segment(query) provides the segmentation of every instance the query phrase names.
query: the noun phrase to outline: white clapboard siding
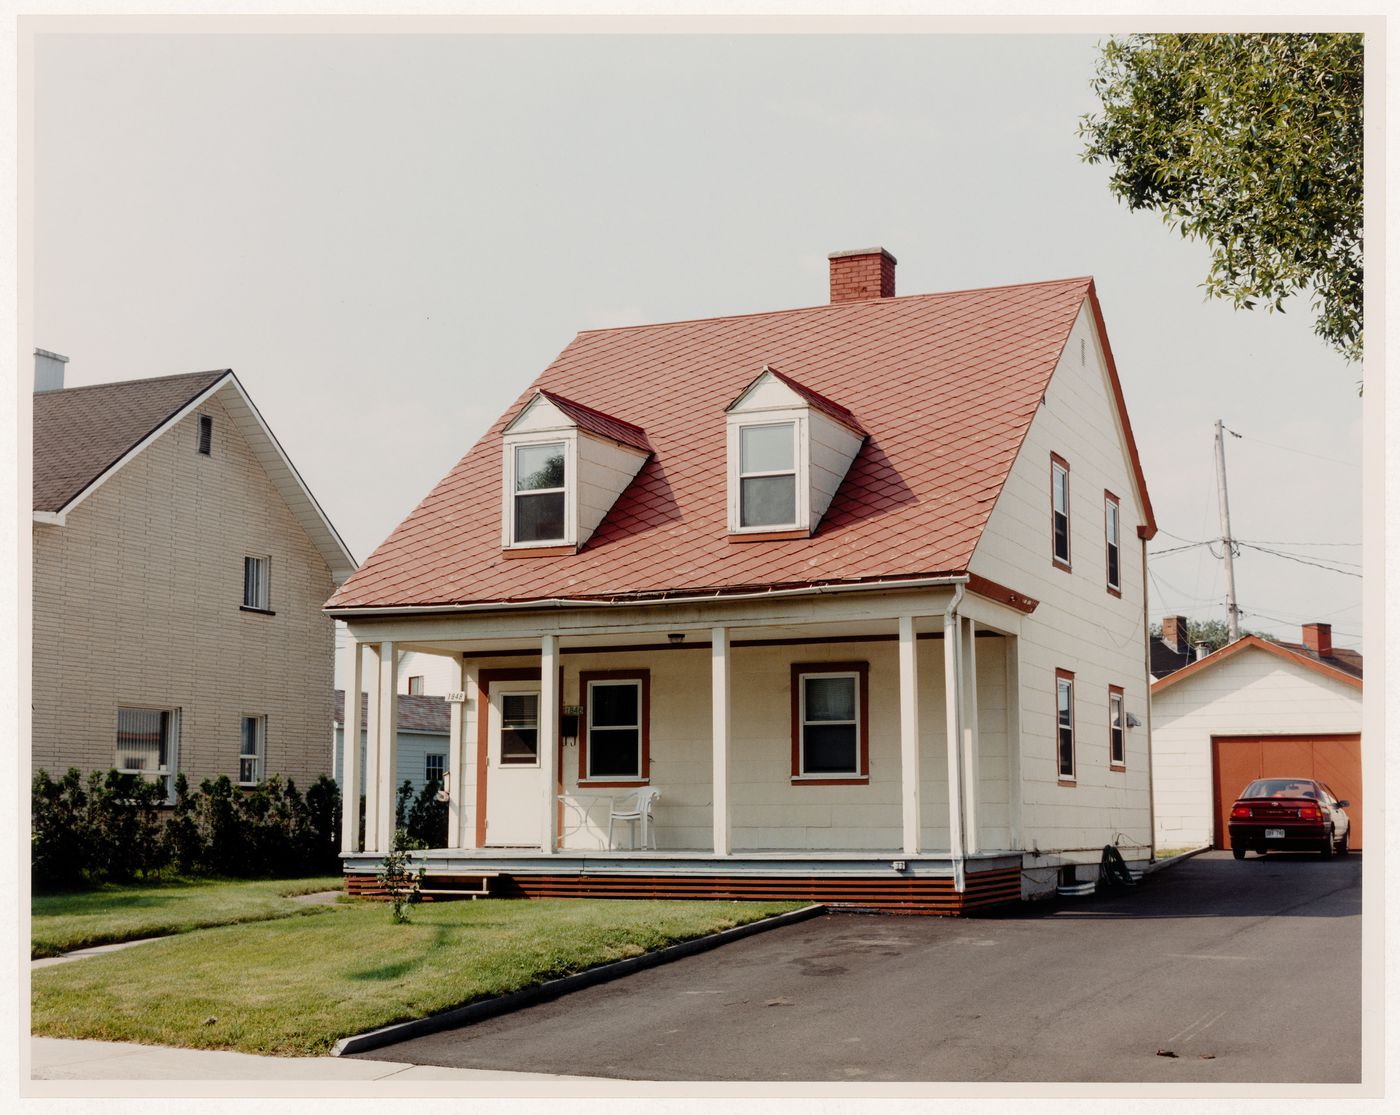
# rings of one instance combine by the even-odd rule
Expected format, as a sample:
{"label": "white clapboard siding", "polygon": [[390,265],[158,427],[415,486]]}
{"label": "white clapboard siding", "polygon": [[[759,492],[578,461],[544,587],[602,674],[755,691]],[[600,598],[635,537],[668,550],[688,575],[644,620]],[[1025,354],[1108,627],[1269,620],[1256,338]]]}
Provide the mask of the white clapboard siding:
{"label": "white clapboard siding", "polygon": [[[1085,302],[970,565],[973,571],[1040,601],[1038,609],[1023,622],[1020,652],[1024,844],[1040,851],[1093,850],[1123,834],[1125,844],[1150,845],[1147,715],[1148,684],[1144,655],[1144,573],[1137,527],[1144,519],[1092,314]],[[1055,729],[1055,669],[1075,672],[1076,783],[1059,785]],[[1050,481],[1052,451],[1068,461],[1070,469],[1071,572],[1052,565]],[[1125,731],[1126,771],[1109,769],[1108,686],[1122,686],[1126,707],[1143,725]],[[1120,499],[1120,598],[1107,591],[1104,506],[1106,489]]]}

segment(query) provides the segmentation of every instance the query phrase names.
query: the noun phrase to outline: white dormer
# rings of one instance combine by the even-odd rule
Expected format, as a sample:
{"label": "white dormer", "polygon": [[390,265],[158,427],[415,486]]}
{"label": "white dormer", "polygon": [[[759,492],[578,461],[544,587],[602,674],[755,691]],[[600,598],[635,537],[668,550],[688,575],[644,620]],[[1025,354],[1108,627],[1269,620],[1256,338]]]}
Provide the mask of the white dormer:
{"label": "white dormer", "polygon": [[759,376],[727,407],[728,523],[732,535],[802,537],[815,531],[867,435],[850,411],[765,365]]}
{"label": "white dormer", "polygon": [[502,546],[510,551],[558,551],[562,548],[575,550],[583,546],[652,453],[642,429],[544,390],[538,391],[507,426],[503,435]]}

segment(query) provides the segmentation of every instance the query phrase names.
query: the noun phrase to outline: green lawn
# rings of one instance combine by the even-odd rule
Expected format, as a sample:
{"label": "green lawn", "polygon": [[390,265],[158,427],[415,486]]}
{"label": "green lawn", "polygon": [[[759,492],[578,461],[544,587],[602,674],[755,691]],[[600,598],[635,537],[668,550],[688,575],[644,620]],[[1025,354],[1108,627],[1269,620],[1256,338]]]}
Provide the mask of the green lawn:
{"label": "green lawn", "polygon": [[342,888],[342,876],[308,878],[241,882],[199,880],[132,885],[109,884],[81,891],[34,895],[31,906],[31,958],[52,956],[75,949],[214,926],[324,912],[325,907],[293,902],[289,896]]}
{"label": "green lawn", "polygon": [[799,907],[801,902],[570,900],[485,900],[436,903],[417,906],[408,925],[393,925],[386,903],[359,902],[324,908],[324,915],[207,929],[32,972],[32,1030],[36,1034],[290,1055],[323,1054],[342,1037],[533,985],[545,980]]}

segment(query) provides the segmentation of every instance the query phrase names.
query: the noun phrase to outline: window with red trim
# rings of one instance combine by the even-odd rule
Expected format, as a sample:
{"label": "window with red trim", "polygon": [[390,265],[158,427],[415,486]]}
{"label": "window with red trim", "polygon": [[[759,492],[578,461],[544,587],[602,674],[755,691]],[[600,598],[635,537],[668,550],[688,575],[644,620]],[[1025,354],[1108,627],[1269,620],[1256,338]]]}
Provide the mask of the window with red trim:
{"label": "window with red trim", "polygon": [[1075,782],[1075,766],[1074,674],[1070,671],[1056,669],[1056,736],[1058,777],[1061,782]]}
{"label": "window with red trim", "polygon": [[1109,752],[1110,766],[1115,769],[1125,769],[1126,761],[1124,691],[1121,686],[1109,685]]}
{"label": "window with red trim", "polygon": [[1106,585],[1108,592],[1116,596],[1121,596],[1120,508],[1119,499],[1110,492],[1105,491],[1105,510],[1104,517],[1105,525]]}
{"label": "window with red trim", "polygon": [[792,776],[794,781],[825,783],[865,782],[868,778],[868,663],[796,663],[792,667]]}
{"label": "window with red trim", "polygon": [[1069,463],[1057,454],[1051,453],[1051,507],[1052,559],[1055,564],[1067,570],[1071,566]]}
{"label": "window with red trim", "polygon": [[579,732],[579,783],[597,785],[646,783],[649,778],[649,670],[585,672],[580,673],[580,697],[582,708]]}

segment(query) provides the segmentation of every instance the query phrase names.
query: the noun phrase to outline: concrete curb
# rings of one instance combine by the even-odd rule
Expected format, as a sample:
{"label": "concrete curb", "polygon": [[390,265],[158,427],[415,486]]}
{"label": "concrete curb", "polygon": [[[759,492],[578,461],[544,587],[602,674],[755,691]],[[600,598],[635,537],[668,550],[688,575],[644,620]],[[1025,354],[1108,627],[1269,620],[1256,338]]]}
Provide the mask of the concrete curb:
{"label": "concrete curb", "polygon": [[332,1048],[331,1054],[338,1057],[360,1053],[431,1033],[476,1023],[650,968],[685,958],[763,932],[806,920],[825,912],[825,904],[815,904],[804,908],[735,927],[637,956],[601,965],[533,987],[341,1039]]}
{"label": "concrete curb", "polygon": [[1164,860],[1150,862],[1143,870],[1143,876],[1168,868],[1202,853],[1210,850],[1210,845],[1204,845]]}

